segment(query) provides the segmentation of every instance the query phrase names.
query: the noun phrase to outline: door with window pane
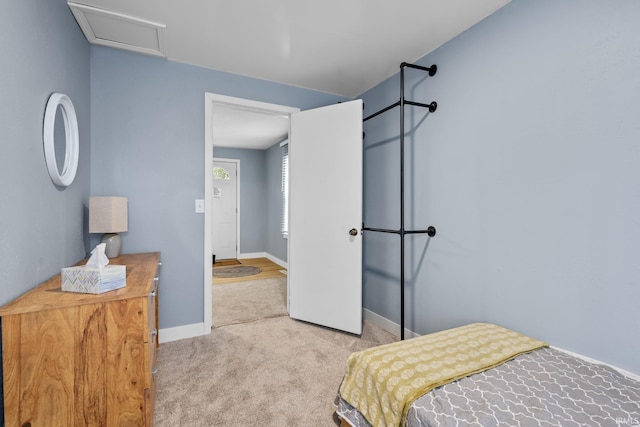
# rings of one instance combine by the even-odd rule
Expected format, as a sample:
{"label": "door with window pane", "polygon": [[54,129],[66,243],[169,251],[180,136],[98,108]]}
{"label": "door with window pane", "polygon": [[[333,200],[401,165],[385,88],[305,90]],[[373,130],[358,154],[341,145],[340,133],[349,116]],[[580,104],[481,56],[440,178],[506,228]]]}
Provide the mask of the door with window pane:
{"label": "door with window pane", "polygon": [[237,172],[238,166],[237,161],[231,161],[213,160],[213,165],[212,224],[212,249],[216,259],[233,259],[237,258],[237,215],[238,209],[237,178]]}

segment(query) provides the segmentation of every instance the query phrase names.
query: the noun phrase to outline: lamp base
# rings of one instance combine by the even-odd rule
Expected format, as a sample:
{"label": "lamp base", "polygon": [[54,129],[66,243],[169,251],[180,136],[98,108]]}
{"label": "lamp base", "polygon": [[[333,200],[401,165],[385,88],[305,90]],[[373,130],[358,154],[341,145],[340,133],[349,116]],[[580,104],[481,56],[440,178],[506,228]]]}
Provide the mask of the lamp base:
{"label": "lamp base", "polygon": [[105,251],[105,255],[109,258],[113,258],[119,256],[121,248],[121,236],[117,233],[105,233],[101,239],[101,243],[106,243]]}

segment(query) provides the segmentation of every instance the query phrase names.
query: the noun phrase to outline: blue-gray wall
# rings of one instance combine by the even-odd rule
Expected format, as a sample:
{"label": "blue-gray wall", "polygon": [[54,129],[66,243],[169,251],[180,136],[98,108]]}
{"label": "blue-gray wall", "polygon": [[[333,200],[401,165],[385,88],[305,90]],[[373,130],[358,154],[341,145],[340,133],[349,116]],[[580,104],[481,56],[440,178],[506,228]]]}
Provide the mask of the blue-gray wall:
{"label": "blue-gray wall", "polygon": [[[0,179],[0,257],[3,261],[0,270],[0,306],[59,272],[61,267],[71,265],[84,257],[85,251],[83,214],[88,200],[90,185],[90,124],[89,47],[64,0],[34,0],[25,2],[4,3],[0,15],[0,86],[2,94],[0,105],[0,127],[2,131]],[[57,188],[49,177],[44,157],[42,136],[44,112],[48,98],[54,92],[66,93],[73,102],[77,115],[80,139],[78,171],[74,182],[67,188]]]}
{"label": "blue-gray wall", "polygon": [[163,262],[159,320],[161,329],[203,322],[203,277],[204,215],[194,213],[194,200],[204,198],[204,93],[208,92],[307,109],[346,100],[336,96],[125,52],[93,45],[91,49],[92,195],[121,195],[129,198],[129,231],[123,234],[123,252],[161,251]]}
{"label": "blue-gray wall", "polygon": [[[82,259],[85,253],[85,237],[84,207],[88,202],[90,183],[90,124],[89,47],[64,0],[33,0],[3,3],[0,15],[0,89],[3,98],[0,104],[0,127],[2,131],[0,179],[0,244],[0,306],[58,273],[61,267],[69,266]],[[73,102],[77,115],[80,139],[78,171],[74,182],[65,189],[57,188],[49,178],[43,154],[42,128],[46,102],[53,92],[66,93]],[[3,407],[0,393],[0,425],[3,424]]]}
{"label": "blue-gray wall", "polygon": [[[416,108],[407,118],[407,228],[437,227],[438,235],[429,241],[423,236],[407,238],[407,327],[421,334],[476,321],[495,322],[566,348],[640,373],[640,314],[640,259],[636,245],[640,238],[640,72],[640,2],[633,0],[610,2],[567,0],[544,2],[516,1],[418,62],[424,65],[438,64],[438,75],[424,80],[423,74],[407,70],[406,98],[421,102],[438,101],[438,112],[428,115]],[[397,152],[398,110],[365,124],[365,215],[368,226],[398,226],[398,157]],[[399,323],[398,237],[367,233],[365,240],[365,307]],[[367,115],[397,100],[399,81],[396,76],[364,94]]]}

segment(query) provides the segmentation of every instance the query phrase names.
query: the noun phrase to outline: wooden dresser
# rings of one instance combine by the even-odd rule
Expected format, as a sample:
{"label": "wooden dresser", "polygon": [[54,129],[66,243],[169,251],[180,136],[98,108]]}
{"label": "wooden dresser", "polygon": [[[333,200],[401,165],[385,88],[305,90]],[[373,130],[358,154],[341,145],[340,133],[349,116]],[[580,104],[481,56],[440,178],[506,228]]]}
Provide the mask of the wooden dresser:
{"label": "wooden dresser", "polygon": [[126,287],[99,295],[62,292],[60,275],[54,277],[1,308],[4,384],[5,423],[7,427],[71,426],[152,426],[156,391],[154,375],[156,349],[158,345],[158,300],[157,296],[160,264],[160,253],[125,254],[110,260],[111,265],[126,265]]}

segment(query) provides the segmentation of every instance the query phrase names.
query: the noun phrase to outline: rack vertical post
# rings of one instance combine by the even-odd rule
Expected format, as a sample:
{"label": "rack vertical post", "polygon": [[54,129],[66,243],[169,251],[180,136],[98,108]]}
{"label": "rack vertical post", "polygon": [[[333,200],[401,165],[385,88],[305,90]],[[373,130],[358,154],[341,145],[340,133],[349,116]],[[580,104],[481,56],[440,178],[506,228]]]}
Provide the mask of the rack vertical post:
{"label": "rack vertical post", "polygon": [[400,107],[399,118],[400,131],[399,138],[400,164],[400,225],[399,229],[391,229],[367,227],[363,224],[362,231],[378,232],[396,234],[400,237],[400,333],[400,339],[404,341],[405,326],[405,234],[426,234],[430,237],[435,236],[436,230],[432,225],[423,230],[405,230],[405,179],[404,175],[405,163],[405,143],[404,139],[405,129],[405,106],[409,105],[428,109],[431,114],[437,110],[437,103],[434,101],[428,104],[405,100],[404,88],[405,84],[405,69],[409,68],[427,72],[429,76],[435,75],[437,71],[437,67],[435,64],[429,67],[404,62],[400,64],[400,88],[399,101],[384,108],[364,118],[365,122],[379,115],[396,107]]}

